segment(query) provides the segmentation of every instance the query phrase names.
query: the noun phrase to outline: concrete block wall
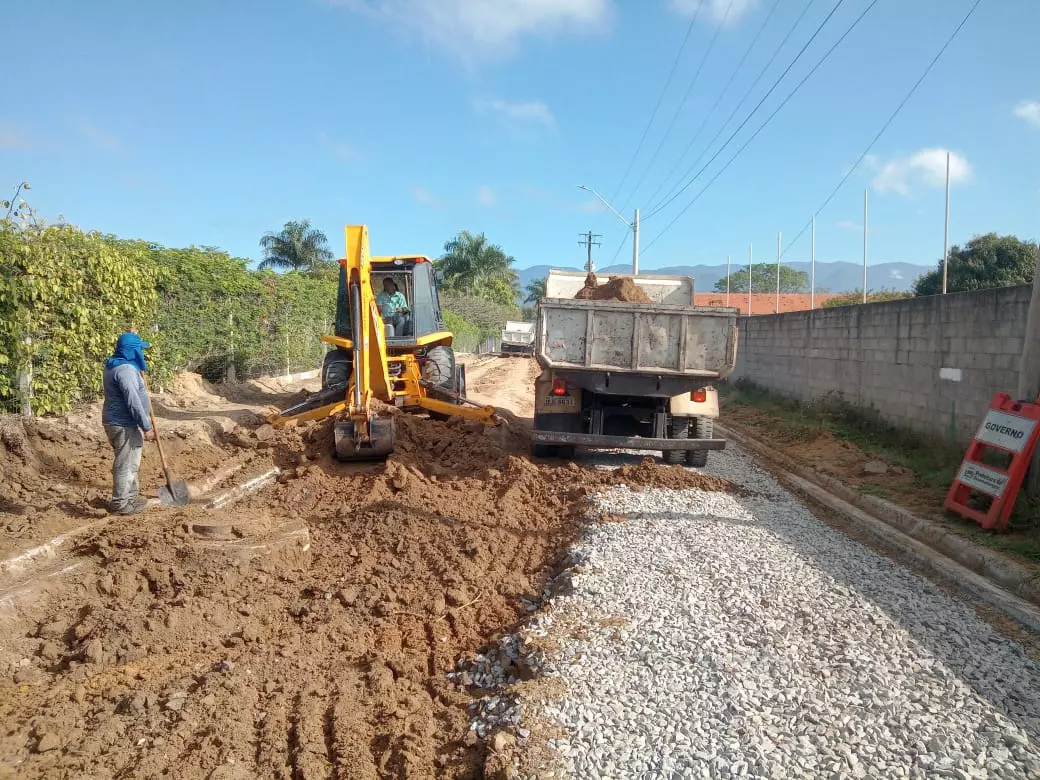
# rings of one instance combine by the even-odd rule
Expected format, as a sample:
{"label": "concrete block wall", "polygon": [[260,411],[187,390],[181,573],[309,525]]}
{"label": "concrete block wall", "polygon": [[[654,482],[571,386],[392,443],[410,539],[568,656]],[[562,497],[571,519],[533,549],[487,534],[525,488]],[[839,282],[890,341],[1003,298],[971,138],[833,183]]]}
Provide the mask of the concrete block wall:
{"label": "concrete block wall", "polygon": [[[1029,285],[853,306],[741,318],[737,365],[730,381],[744,378],[780,394],[807,402],[827,396],[837,397],[853,407],[871,411],[896,426],[966,444],[973,435],[995,391],[1015,393],[1031,290]],[[959,378],[956,382],[940,376],[941,369]]]}

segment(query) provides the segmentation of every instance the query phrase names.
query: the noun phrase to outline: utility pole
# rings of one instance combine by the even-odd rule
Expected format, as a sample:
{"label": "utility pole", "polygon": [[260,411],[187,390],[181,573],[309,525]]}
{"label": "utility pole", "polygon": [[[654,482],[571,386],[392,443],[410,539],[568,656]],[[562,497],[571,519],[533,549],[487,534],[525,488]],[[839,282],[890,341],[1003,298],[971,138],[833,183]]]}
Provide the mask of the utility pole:
{"label": "utility pole", "polygon": [[753,246],[749,242],[748,259],[748,307],[748,316],[752,316],[752,303],[753,305],[752,292],[753,250]]}
{"label": "utility pole", "polygon": [[596,240],[602,237],[600,234],[595,234],[590,231],[580,234],[582,236],[577,245],[586,247],[587,251],[587,259],[586,270],[590,273],[594,271],[594,266],[592,258],[592,250],[593,246],[601,246],[600,242]]}
{"label": "utility pole", "polygon": [[862,302],[867,303],[867,269],[868,247],[868,190],[864,189],[863,235],[863,279]]}
{"label": "utility pole", "polygon": [[637,275],[639,272],[639,210],[637,207],[634,211],[634,219],[632,224],[633,236],[633,274]]}
{"label": "utility pole", "polygon": [[777,265],[775,310],[775,314],[779,314],[780,298],[780,281],[781,259],[782,254],[781,247],[781,231],[778,231],[777,246]]}
{"label": "utility pole", "polygon": [[948,150],[946,162],[946,192],[945,215],[944,246],[942,286],[942,295],[947,293],[948,262],[949,254],[949,227],[950,205],[950,153]]}
{"label": "utility pole", "polygon": [[[1040,242],[1037,246],[1036,269],[1034,275],[1032,294],[1026,322],[1026,336],[1020,362],[1017,399],[1027,401],[1036,401],[1040,393]],[[1040,498],[1040,447],[1033,456],[1025,485],[1026,493],[1033,498]]]}
{"label": "utility pole", "polygon": [[810,306],[810,310],[814,309],[815,277],[815,213],[811,219],[811,257]]}
{"label": "utility pole", "polygon": [[726,306],[728,307],[730,304],[730,288],[731,284],[730,275],[730,256],[727,254],[726,267]]}

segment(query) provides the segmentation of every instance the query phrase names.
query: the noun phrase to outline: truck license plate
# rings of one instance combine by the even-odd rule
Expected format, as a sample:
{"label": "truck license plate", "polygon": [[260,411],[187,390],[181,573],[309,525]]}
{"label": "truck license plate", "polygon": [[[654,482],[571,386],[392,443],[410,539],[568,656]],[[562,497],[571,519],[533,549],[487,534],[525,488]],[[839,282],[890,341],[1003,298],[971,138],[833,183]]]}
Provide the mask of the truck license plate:
{"label": "truck license plate", "polygon": [[557,396],[549,395],[544,398],[543,405],[547,407],[571,407],[575,406],[575,398],[571,396]]}

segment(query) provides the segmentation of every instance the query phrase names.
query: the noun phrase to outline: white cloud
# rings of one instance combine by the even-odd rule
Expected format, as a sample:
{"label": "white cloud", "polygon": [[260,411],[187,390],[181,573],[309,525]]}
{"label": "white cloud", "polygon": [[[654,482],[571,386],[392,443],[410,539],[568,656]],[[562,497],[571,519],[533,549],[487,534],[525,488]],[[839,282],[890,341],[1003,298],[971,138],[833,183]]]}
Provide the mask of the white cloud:
{"label": "white cloud", "polygon": [[758,6],[760,0],[670,0],[670,6],[674,11],[683,15],[692,16],[697,13],[699,19],[705,19],[717,24],[725,22],[726,26],[736,24],[744,17]]}
{"label": "white cloud", "polygon": [[486,185],[482,185],[477,189],[476,196],[477,203],[483,206],[493,206],[498,204],[499,200],[498,196],[492,188]]}
{"label": "white cloud", "polygon": [[890,271],[889,278],[893,280],[903,280],[904,278],[903,274],[898,270],[894,269]]}
{"label": "white cloud", "polygon": [[515,126],[537,126],[552,127],[555,123],[554,117],[548,106],[540,101],[516,102],[510,102],[502,100],[473,100],[473,108],[479,114],[491,114],[506,120]]}
{"label": "white cloud", "polygon": [[1026,100],[1022,100],[1013,108],[1013,114],[1035,128],[1040,129],[1040,101]]}
{"label": "white cloud", "polygon": [[599,32],[608,26],[612,10],[611,0],[325,0],[330,4],[367,14],[422,37],[429,43],[443,47],[465,58],[474,54],[499,58],[513,53],[523,37],[565,33],[582,33]]}
{"label": "white cloud", "polygon": [[333,158],[345,164],[355,164],[362,161],[363,156],[357,148],[350,144],[333,139],[323,131],[318,133],[318,139]]}
{"label": "white cloud", "polygon": [[7,150],[26,150],[32,147],[32,143],[26,134],[18,127],[13,123],[5,121],[0,121],[0,149]]}
{"label": "white cloud", "polygon": [[[928,187],[943,187],[945,183],[948,150],[941,148],[924,148],[907,157],[897,158],[884,163],[875,163],[875,168],[878,172],[872,182],[874,189],[880,192],[895,192],[904,196],[910,195],[913,190]],[[970,178],[971,168],[965,157],[954,152],[950,152],[950,176],[951,184],[963,183]]]}
{"label": "white cloud", "polygon": [[416,185],[412,189],[413,197],[417,203],[430,208],[440,210],[446,208],[446,203],[441,199],[436,196],[424,187]]}
{"label": "white cloud", "polygon": [[110,153],[119,153],[129,151],[122,141],[103,128],[86,118],[81,118],[76,125],[82,135],[99,150]]}
{"label": "white cloud", "polygon": [[842,220],[836,223],[836,225],[839,229],[854,231],[862,231],[862,224],[847,220]]}

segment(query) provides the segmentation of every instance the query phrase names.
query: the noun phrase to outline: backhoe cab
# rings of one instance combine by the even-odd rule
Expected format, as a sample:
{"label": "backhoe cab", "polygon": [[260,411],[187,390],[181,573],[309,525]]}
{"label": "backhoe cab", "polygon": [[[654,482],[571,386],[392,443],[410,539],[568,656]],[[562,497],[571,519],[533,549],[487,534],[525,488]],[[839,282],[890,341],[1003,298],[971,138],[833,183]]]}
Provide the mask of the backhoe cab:
{"label": "backhoe cab", "polygon": [[335,423],[335,454],[342,460],[384,459],[394,448],[396,435],[392,416],[376,414],[371,401],[375,399],[408,411],[426,410],[432,417],[445,419],[453,414],[485,423],[495,423],[495,408],[465,399],[465,366],[455,364],[452,333],[445,329],[437,289],[437,273],[427,256],[370,256],[366,226],[346,226],[346,256],[341,259],[334,334],[321,339],[334,347],[326,354],[321,371],[322,391],[270,418],[273,425],[321,419],[347,411],[348,417]]}

